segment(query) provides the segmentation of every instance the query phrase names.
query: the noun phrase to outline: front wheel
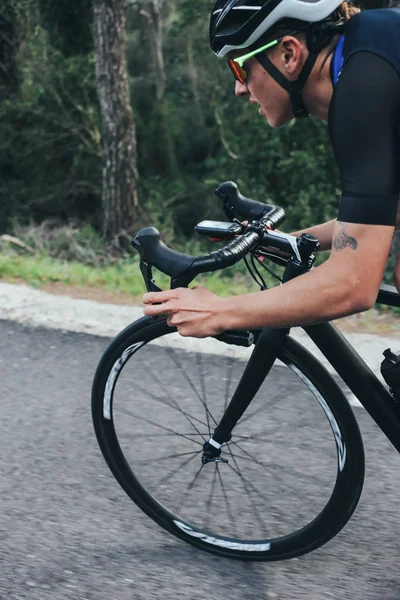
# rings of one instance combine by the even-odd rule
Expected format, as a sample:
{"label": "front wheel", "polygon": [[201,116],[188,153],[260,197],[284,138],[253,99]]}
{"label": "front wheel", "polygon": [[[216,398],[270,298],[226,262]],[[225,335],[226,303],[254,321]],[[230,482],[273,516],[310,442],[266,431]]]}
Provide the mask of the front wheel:
{"label": "front wheel", "polygon": [[344,395],[324,367],[308,352],[291,338],[287,338],[272,368],[252,402],[234,429],[231,440],[225,444],[218,461],[202,464],[203,448],[221,418],[251,355],[252,349],[228,345],[213,339],[183,338],[164,322],[143,318],[130,326],[112,342],[102,357],[93,382],[92,407],[94,427],[102,453],[117,481],[136,504],[168,532],[202,549],[227,557],[251,560],[279,560],[301,555],[320,546],[332,538],[351,517],[361,493],[364,475],[364,451],[358,425]]}

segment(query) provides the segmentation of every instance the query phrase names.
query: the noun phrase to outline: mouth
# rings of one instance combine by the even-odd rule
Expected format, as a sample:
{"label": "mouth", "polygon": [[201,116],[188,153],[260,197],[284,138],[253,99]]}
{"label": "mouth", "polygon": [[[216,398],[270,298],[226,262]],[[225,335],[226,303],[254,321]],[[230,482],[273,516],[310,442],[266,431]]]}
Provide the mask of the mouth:
{"label": "mouth", "polygon": [[251,104],[256,105],[260,110],[261,108],[261,107],[260,103],[255,100],[251,98],[249,99],[251,100],[249,100]]}
{"label": "mouth", "polygon": [[263,111],[261,104],[254,99],[252,98],[249,99],[249,100],[251,104],[256,105],[258,108],[258,112],[262,117],[262,109]]}

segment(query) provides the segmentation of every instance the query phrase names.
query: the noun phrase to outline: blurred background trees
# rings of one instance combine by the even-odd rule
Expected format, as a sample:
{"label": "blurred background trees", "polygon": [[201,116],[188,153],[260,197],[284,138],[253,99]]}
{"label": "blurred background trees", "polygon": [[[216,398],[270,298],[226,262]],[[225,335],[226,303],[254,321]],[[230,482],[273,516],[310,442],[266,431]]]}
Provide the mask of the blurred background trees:
{"label": "blurred background trees", "polygon": [[[288,207],[287,230],[314,224],[335,216],[340,190],[325,124],[314,119],[292,123],[279,130],[272,130],[249,103],[238,100],[233,93],[233,80],[224,62],[216,59],[208,48],[208,22],[211,0],[36,0],[4,0],[0,8],[0,232],[9,231],[14,219],[21,223],[52,218],[63,222],[73,219],[76,223],[88,224],[100,231],[109,245],[134,232],[142,225],[155,224],[177,242],[191,234],[195,223],[203,217],[219,217],[219,204],[212,191],[221,181],[235,179],[244,194]],[[381,0],[363,0],[367,9],[383,5]]]}

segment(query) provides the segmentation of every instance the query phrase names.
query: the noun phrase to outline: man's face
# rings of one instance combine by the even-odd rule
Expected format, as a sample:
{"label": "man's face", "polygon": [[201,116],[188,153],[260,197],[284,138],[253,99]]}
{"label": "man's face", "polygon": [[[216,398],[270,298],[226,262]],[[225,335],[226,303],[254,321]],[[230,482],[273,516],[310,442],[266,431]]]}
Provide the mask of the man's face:
{"label": "man's face", "polygon": [[[247,76],[244,82],[236,81],[235,94],[239,97],[249,97],[250,103],[259,105],[259,114],[266,118],[271,127],[280,127],[293,118],[292,106],[288,94],[262,66],[255,56],[242,64]],[[287,80],[296,80],[304,62],[304,51],[302,42],[291,34],[280,39],[278,43],[268,51],[268,58]],[[238,51],[230,58],[236,58],[243,55],[243,51]]]}
{"label": "man's face", "polygon": [[263,68],[255,57],[245,63],[244,67],[247,73],[246,81],[243,84],[237,81],[235,84],[235,94],[239,97],[248,97],[251,103],[259,106],[259,114],[266,119],[271,127],[280,127],[289,121],[293,118],[291,104],[287,93]]}

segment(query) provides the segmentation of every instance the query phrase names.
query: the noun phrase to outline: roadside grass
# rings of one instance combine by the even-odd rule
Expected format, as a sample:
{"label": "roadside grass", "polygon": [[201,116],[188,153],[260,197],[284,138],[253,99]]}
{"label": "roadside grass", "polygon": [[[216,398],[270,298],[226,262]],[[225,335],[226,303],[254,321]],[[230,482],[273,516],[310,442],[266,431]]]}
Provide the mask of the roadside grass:
{"label": "roadside grass", "polygon": [[[126,250],[117,254],[106,252],[103,241],[99,233],[89,226],[72,223],[66,224],[49,219],[38,225],[33,223],[23,226],[15,222],[12,227],[11,235],[0,236],[0,279],[7,281],[23,281],[37,288],[54,283],[85,288],[93,288],[110,292],[129,294],[134,299],[140,299],[146,290],[139,266],[139,254],[128,245]],[[190,285],[203,285],[220,296],[238,295],[248,293],[259,289],[248,273],[243,262],[223,271],[219,271],[200,276]],[[164,241],[179,251],[194,255],[199,255],[219,248],[220,244],[213,244],[197,235],[187,242],[180,241],[167,232]],[[153,276],[158,286],[163,289],[169,289],[170,281],[166,275],[154,270]],[[262,269],[264,278],[268,286],[277,285],[278,281]],[[279,273],[281,269],[277,266],[274,271]]]}
{"label": "roadside grass", "polygon": [[[144,282],[139,267],[139,261],[137,257],[125,258],[98,266],[87,265],[76,261],[62,260],[44,255],[25,255],[0,253],[0,279],[4,281],[23,281],[34,287],[39,288],[48,283],[57,283],[65,285],[71,285],[84,288],[91,287],[111,292],[120,292],[129,294],[136,299],[140,299],[145,291]],[[204,285],[211,291],[221,296],[237,295],[255,291],[257,287],[248,276],[233,267],[230,274],[213,273],[196,278],[193,285]],[[169,289],[169,278],[164,274],[154,271],[153,275],[158,286],[164,289]]]}

